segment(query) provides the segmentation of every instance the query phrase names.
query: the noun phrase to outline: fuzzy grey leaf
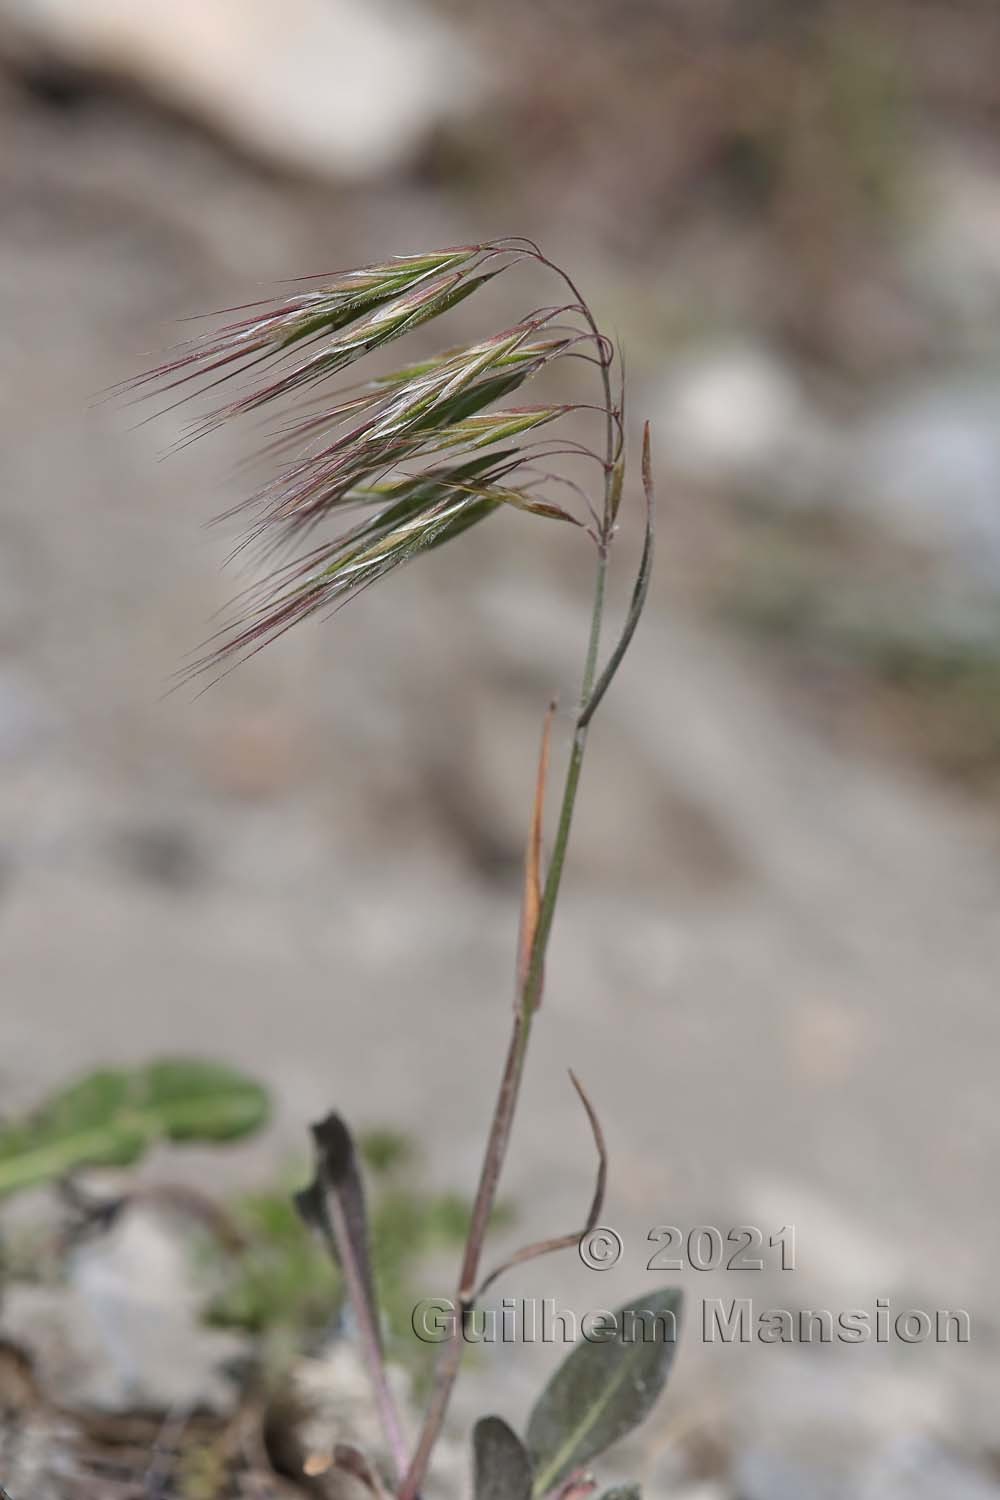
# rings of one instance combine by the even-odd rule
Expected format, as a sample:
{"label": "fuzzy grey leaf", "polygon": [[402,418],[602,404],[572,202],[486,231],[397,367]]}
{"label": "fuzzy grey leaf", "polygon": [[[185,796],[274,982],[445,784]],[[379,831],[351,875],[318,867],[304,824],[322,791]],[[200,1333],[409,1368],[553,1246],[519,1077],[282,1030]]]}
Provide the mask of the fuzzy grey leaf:
{"label": "fuzzy grey leaf", "polygon": [[533,1494],[540,1497],[622,1437],[646,1416],[665,1384],[674,1355],[682,1298],[679,1288],[664,1288],[641,1296],[617,1310],[606,1328],[610,1338],[580,1343],[558,1369],[532,1411],[525,1442],[536,1474]]}
{"label": "fuzzy grey leaf", "polygon": [[474,1500],[531,1500],[533,1476],[531,1462],[521,1441],[509,1426],[499,1417],[489,1416],[477,1422],[473,1435],[474,1459]]}

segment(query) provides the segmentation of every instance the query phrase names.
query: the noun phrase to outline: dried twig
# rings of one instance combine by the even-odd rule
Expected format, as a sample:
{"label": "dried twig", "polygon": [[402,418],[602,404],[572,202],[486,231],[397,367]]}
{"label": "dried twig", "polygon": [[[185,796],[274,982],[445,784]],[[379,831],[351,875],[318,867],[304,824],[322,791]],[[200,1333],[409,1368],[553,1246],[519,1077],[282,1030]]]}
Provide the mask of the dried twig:
{"label": "dried twig", "polygon": [[530,831],[526,850],[519,944],[517,1010],[521,1008],[521,997],[527,977],[536,935],[542,900],[542,851],[545,797],[549,763],[552,725],[557,705],[554,699],[550,704],[544,722]]}

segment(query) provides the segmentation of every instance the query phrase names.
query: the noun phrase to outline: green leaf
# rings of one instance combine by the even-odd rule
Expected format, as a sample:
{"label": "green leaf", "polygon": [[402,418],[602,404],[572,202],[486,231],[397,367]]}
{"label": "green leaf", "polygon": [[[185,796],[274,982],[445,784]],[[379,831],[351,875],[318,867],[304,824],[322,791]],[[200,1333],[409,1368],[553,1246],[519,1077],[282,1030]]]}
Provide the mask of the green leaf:
{"label": "green leaf", "polygon": [[122,1166],[134,1164],[155,1141],[225,1141],[248,1134],[265,1123],[270,1109],[267,1094],[259,1085],[227,1066],[199,1060],[161,1060],[139,1070],[101,1069],[51,1096],[33,1116],[0,1128],[0,1196],[56,1178],[84,1166]]}
{"label": "green leaf", "polygon": [[599,1500],[641,1500],[641,1487],[636,1483],[628,1483],[612,1487],[603,1492]]}
{"label": "green leaf", "polygon": [[228,1206],[244,1235],[245,1249],[239,1257],[226,1256],[209,1262],[215,1283],[223,1286],[208,1308],[208,1321],[216,1326],[242,1329],[260,1335],[277,1329],[288,1330],[295,1341],[329,1324],[341,1302],[342,1284],[339,1274],[298,1215],[284,1184],[274,1190],[240,1198]]}
{"label": "green leaf", "polygon": [[529,1456],[520,1440],[507,1423],[497,1416],[488,1416],[477,1422],[473,1434],[474,1462],[474,1500],[531,1500],[533,1473]]}
{"label": "green leaf", "polygon": [[140,1091],[145,1091],[147,1110],[162,1121],[162,1133],[171,1141],[221,1142],[242,1137],[261,1127],[270,1113],[267,1095],[261,1086],[229,1066],[198,1060],[164,1060],[155,1062],[139,1075]]}
{"label": "green leaf", "polygon": [[404,1167],[412,1161],[414,1153],[413,1143],[408,1136],[390,1127],[375,1127],[362,1133],[358,1138],[358,1145],[362,1159],[372,1172],[383,1175]]}
{"label": "green leaf", "polygon": [[580,1343],[560,1366],[534,1408],[528,1424],[526,1443],[536,1474],[533,1495],[543,1495],[625,1435],[646,1416],[664,1386],[673,1358],[683,1293],[677,1288],[665,1288],[644,1294],[616,1311],[606,1329],[610,1337]]}

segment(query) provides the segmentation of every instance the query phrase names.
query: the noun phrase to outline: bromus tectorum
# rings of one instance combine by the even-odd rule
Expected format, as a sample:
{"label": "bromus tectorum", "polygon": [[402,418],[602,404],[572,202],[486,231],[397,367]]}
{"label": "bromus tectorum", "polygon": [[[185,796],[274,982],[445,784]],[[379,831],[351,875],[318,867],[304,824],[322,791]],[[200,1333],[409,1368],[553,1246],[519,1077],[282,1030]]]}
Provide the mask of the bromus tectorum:
{"label": "bromus tectorum", "polygon": [[[211,642],[190,671],[218,674],[309,616],[333,609],[424,551],[441,546],[504,506],[577,527],[595,548],[594,594],[579,700],[550,857],[542,861],[551,713],[546,716],[526,857],[513,1022],[453,1304],[457,1314],[440,1356],[423,1426],[411,1452],[386,1377],[361,1175],[350,1132],[336,1113],[314,1126],[316,1174],[298,1206],[340,1262],[386,1439],[390,1492],[401,1500],[417,1500],[444,1420],[463,1350],[462,1324],[486,1289],[511,1266],[571,1245],[598,1223],[608,1164],[598,1117],[580,1082],[572,1078],[591,1127],[599,1161],[596,1191],[584,1227],[526,1247],[485,1276],[480,1261],[511,1131],[532,1027],[542,996],[545,957],[560,887],[589,727],[631,640],[645,601],[653,555],[653,502],[648,425],[643,434],[641,476],[645,502],[645,540],[628,612],[614,647],[600,662],[605,580],[625,484],[624,388],[619,357],[570,277],[529,240],[509,238],[405,257],[301,283],[284,299],[233,309],[219,328],[187,344],[132,386],[185,396],[233,383],[231,394],[193,422],[191,436],[273,406],[285,410],[265,449],[276,465],[274,477],[237,508],[247,524],[242,542],[271,562],[264,579],[240,597],[236,622]],[[523,1443],[499,1418],[484,1418],[474,1434],[476,1500],[525,1500],[586,1495],[596,1487],[585,1466],[646,1414],[665,1382],[674,1348],[681,1293],[661,1287],[619,1310],[616,1334],[574,1349],[535,1405]],[[328,382],[401,337],[444,314],[496,277],[532,261],[558,278],[561,298],[486,338],[331,391]],[[589,360],[596,372],[599,398],[592,404],[520,404],[519,392],[535,375],[566,358]],[[560,420],[575,412],[596,412],[602,431],[598,452],[560,431]],[[592,490],[550,466],[570,457],[591,465],[598,480]],[[355,1450],[333,1450],[327,1459],[358,1472]],[[628,1337],[637,1314],[651,1317],[652,1337]],[[367,1487],[384,1496],[385,1482],[365,1465]]]}

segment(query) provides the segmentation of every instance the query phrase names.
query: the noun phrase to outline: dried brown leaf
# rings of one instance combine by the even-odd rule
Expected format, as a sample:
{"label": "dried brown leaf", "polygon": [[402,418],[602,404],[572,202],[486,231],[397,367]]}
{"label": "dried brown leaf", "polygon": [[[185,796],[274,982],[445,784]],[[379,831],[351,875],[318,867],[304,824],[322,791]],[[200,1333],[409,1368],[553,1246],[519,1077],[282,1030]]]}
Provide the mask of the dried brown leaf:
{"label": "dried brown leaf", "polygon": [[[544,720],[531,821],[526,851],[520,928],[518,975],[518,991],[514,1008],[521,1010],[522,995],[529,973],[542,902],[542,852],[545,796],[550,755],[552,725],[556,708],[555,700],[549,704]],[[539,986],[539,1004],[542,990]]]}

